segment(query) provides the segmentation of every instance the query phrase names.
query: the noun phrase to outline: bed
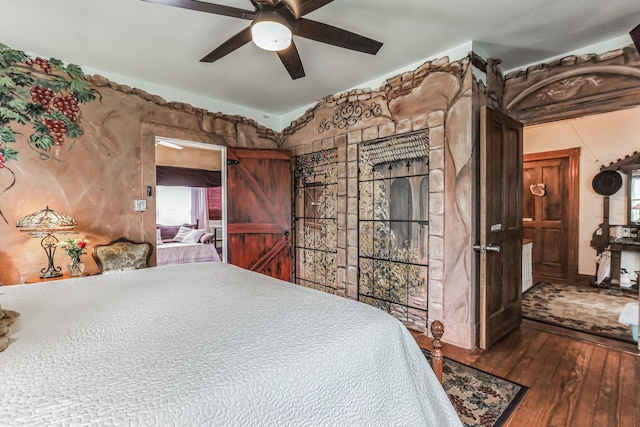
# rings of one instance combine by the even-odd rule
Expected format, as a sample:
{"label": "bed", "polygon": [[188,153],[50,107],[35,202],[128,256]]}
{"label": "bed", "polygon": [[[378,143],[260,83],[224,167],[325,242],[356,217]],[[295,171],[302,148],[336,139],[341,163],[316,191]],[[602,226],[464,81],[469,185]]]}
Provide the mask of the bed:
{"label": "bed", "polygon": [[169,226],[157,224],[156,253],[157,265],[164,265],[182,263],[188,263],[214,261],[220,261],[220,257],[215,244],[215,234],[202,229],[198,229],[197,224],[188,224]]}
{"label": "bed", "polygon": [[112,274],[0,288],[1,307],[21,313],[12,330],[13,341],[0,357],[0,425],[88,425],[329,426],[461,426],[458,416],[410,333],[397,319],[371,306],[282,281],[220,262],[161,266]]}
{"label": "bed", "polygon": [[210,261],[219,262],[220,258],[215,245],[210,243],[193,243],[171,242],[156,245],[157,251],[157,265],[164,265],[182,263],[186,263],[205,262]]}

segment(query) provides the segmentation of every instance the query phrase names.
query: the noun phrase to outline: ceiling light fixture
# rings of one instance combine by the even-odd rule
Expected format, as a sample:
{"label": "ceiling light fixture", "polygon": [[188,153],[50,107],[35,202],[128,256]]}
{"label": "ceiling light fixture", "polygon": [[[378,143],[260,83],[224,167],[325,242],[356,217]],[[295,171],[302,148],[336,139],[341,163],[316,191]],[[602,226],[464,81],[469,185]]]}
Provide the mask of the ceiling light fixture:
{"label": "ceiling light fixture", "polygon": [[181,146],[165,140],[160,139],[156,139],[156,143],[157,145],[161,145],[170,148],[180,150],[184,148]]}
{"label": "ceiling light fixture", "polygon": [[255,19],[251,25],[252,40],[255,45],[265,50],[272,51],[280,51],[289,47],[292,40],[292,31],[286,24],[277,19],[270,18],[264,19]]}

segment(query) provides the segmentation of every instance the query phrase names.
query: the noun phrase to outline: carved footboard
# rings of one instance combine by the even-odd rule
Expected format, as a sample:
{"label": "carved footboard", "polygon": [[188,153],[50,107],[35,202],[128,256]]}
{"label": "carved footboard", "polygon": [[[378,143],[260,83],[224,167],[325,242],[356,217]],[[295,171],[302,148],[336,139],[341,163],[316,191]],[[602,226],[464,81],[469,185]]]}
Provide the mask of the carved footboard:
{"label": "carved footboard", "polygon": [[444,326],[442,322],[438,321],[433,321],[430,327],[431,332],[433,336],[432,346],[431,363],[433,369],[440,383],[442,382],[443,360],[442,342],[440,341],[444,333]]}

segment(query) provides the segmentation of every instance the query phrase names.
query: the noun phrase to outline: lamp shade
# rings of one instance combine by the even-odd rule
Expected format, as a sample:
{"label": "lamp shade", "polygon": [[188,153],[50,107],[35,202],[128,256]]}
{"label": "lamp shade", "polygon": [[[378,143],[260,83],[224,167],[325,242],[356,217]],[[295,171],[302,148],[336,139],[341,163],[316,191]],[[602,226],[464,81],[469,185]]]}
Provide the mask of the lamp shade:
{"label": "lamp shade", "polygon": [[52,210],[47,206],[45,209],[28,215],[23,218],[17,223],[17,227],[23,232],[35,233],[72,230],[76,225],[76,220],[65,214]]}
{"label": "lamp shade", "polygon": [[266,19],[262,20],[257,20],[252,23],[251,27],[252,41],[260,48],[271,51],[280,51],[286,49],[291,44],[292,36],[292,32],[285,24],[273,19]]}

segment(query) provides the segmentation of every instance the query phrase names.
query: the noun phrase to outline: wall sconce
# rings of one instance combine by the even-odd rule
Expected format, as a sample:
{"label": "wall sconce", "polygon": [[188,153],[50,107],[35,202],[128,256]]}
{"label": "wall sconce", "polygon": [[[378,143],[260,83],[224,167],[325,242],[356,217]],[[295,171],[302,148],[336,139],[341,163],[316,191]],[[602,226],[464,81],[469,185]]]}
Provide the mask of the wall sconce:
{"label": "wall sconce", "polygon": [[65,233],[76,227],[76,220],[67,215],[50,209],[49,210],[48,206],[44,209],[26,216],[17,223],[17,227],[22,232],[29,233],[32,237],[37,238],[42,237],[41,244],[48,258],[48,267],[42,269],[40,277],[44,279],[52,278],[62,276],[61,267],[55,267],[53,263],[53,258],[58,240],[52,233],[59,232]]}

